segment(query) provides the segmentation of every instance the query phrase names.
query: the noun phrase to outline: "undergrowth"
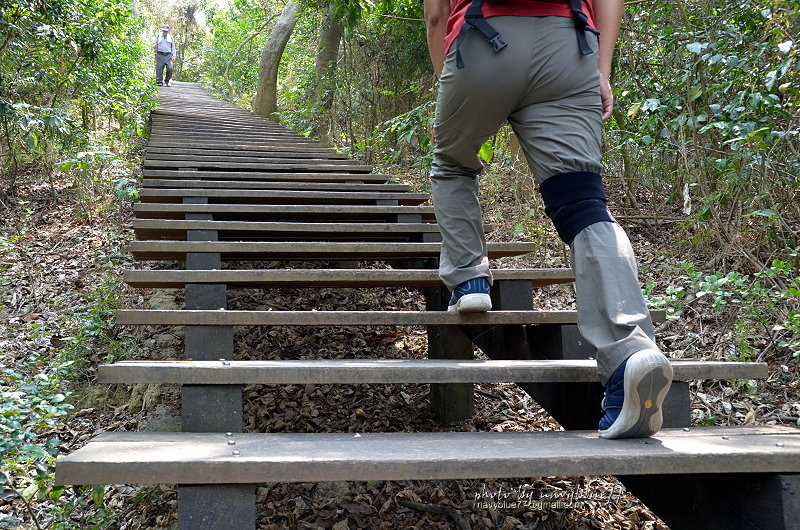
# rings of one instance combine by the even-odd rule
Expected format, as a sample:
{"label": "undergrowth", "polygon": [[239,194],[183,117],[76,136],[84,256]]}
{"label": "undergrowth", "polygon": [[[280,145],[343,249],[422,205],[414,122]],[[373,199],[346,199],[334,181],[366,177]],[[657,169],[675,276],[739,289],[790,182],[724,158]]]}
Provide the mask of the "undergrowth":
{"label": "undergrowth", "polygon": [[[797,303],[800,298],[800,272],[791,263],[775,260],[763,271],[752,274],[744,274],[734,271],[704,272],[696,269],[694,264],[682,263],[683,273],[672,280],[662,294],[656,294],[654,281],[645,286],[645,295],[651,307],[665,310],[669,320],[689,319],[697,317],[715,320],[717,324],[730,324],[734,347],[726,360],[745,361],[763,360],[769,352],[784,353],[790,358],[800,358],[800,308]],[[769,343],[764,349],[757,347],[757,342],[766,338]]]}
{"label": "undergrowth", "polygon": [[[21,187],[12,207],[5,210],[3,218],[17,220],[0,225],[0,319],[7,321],[0,329],[0,457],[0,497],[11,505],[11,513],[0,509],[0,529],[27,527],[61,529],[106,527],[117,517],[104,507],[104,486],[70,488],[54,485],[55,461],[75,433],[69,427],[77,411],[84,384],[92,380],[96,364],[122,359],[134,339],[120,336],[114,324],[114,312],[122,306],[120,270],[128,258],[123,248],[127,236],[120,236],[135,189],[135,163],[104,149],[102,157],[84,153],[60,165],[62,172],[53,174],[49,189]],[[67,245],[78,241],[84,248],[55,253],[48,249],[52,237]],[[73,234],[74,240],[50,227],[48,222],[54,219]]]}

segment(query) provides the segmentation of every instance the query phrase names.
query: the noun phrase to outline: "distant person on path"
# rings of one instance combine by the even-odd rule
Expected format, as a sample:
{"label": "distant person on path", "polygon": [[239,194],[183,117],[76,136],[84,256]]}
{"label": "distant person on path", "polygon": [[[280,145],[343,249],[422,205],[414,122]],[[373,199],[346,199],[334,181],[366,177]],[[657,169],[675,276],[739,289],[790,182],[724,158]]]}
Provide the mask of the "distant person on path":
{"label": "distant person on path", "polygon": [[624,0],[424,0],[429,53],[440,82],[434,127],[436,143],[431,173],[433,203],[443,239],[439,273],[444,284],[452,291],[448,311],[481,312],[491,310],[490,287],[492,282],[478,196],[478,176],[484,167],[477,154],[482,144],[494,135],[507,120],[516,133],[544,201],[546,211],[561,238],[570,246],[575,274],[579,331],[597,350],[598,375],[606,388],[599,434],[606,439],[650,436],[662,428],[662,405],[672,380],[672,366],[654,343],[654,329],[638,281],[638,267],[628,237],[609,212],[601,176],[601,122],[612,114],[613,98],[609,80],[611,61],[622,18]]}
{"label": "distant person on path", "polygon": [[[174,39],[169,34],[170,26],[165,24],[161,27],[162,33],[155,38],[154,44],[156,71],[156,82],[158,86],[171,86],[170,81],[173,71],[173,65],[175,54],[175,48]],[[163,75],[166,68],[166,76]]]}

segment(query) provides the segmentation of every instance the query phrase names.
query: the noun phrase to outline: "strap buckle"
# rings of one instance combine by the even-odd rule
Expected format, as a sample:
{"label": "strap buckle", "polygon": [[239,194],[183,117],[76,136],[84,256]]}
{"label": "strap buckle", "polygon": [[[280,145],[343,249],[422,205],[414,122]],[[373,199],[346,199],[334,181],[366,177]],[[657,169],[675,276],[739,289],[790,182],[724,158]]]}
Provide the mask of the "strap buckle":
{"label": "strap buckle", "polygon": [[494,52],[498,52],[507,46],[506,42],[502,40],[501,35],[498,33],[493,37],[489,39],[489,43],[492,45]]}

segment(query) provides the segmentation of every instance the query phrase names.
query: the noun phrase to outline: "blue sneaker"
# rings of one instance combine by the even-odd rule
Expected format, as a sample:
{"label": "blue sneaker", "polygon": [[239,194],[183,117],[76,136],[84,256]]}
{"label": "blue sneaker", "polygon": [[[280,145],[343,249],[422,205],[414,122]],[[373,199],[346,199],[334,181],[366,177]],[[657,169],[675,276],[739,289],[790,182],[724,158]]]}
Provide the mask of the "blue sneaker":
{"label": "blue sneaker", "polygon": [[599,437],[604,438],[631,438],[648,437],[659,431],[663,423],[662,408],[663,402],[671,384],[673,371],[669,361],[659,350],[643,350],[632,355],[616,370],[607,384],[603,401],[604,414],[599,423]]}
{"label": "blue sneaker", "polygon": [[457,287],[453,292],[448,307],[448,311],[469,312],[488,312],[492,307],[490,296],[490,286],[488,280],[483,277],[478,277],[464,282]]}

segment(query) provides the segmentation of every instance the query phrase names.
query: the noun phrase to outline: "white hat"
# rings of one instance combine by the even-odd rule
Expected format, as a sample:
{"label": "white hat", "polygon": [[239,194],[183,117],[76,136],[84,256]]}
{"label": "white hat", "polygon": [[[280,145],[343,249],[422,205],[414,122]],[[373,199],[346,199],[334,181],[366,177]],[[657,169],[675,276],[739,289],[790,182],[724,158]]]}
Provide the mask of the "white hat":
{"label": "white hat", "polygon": [[161,27],[161,29],[165,31],[169,31],[170,30],[170,26],[166,24]]}

